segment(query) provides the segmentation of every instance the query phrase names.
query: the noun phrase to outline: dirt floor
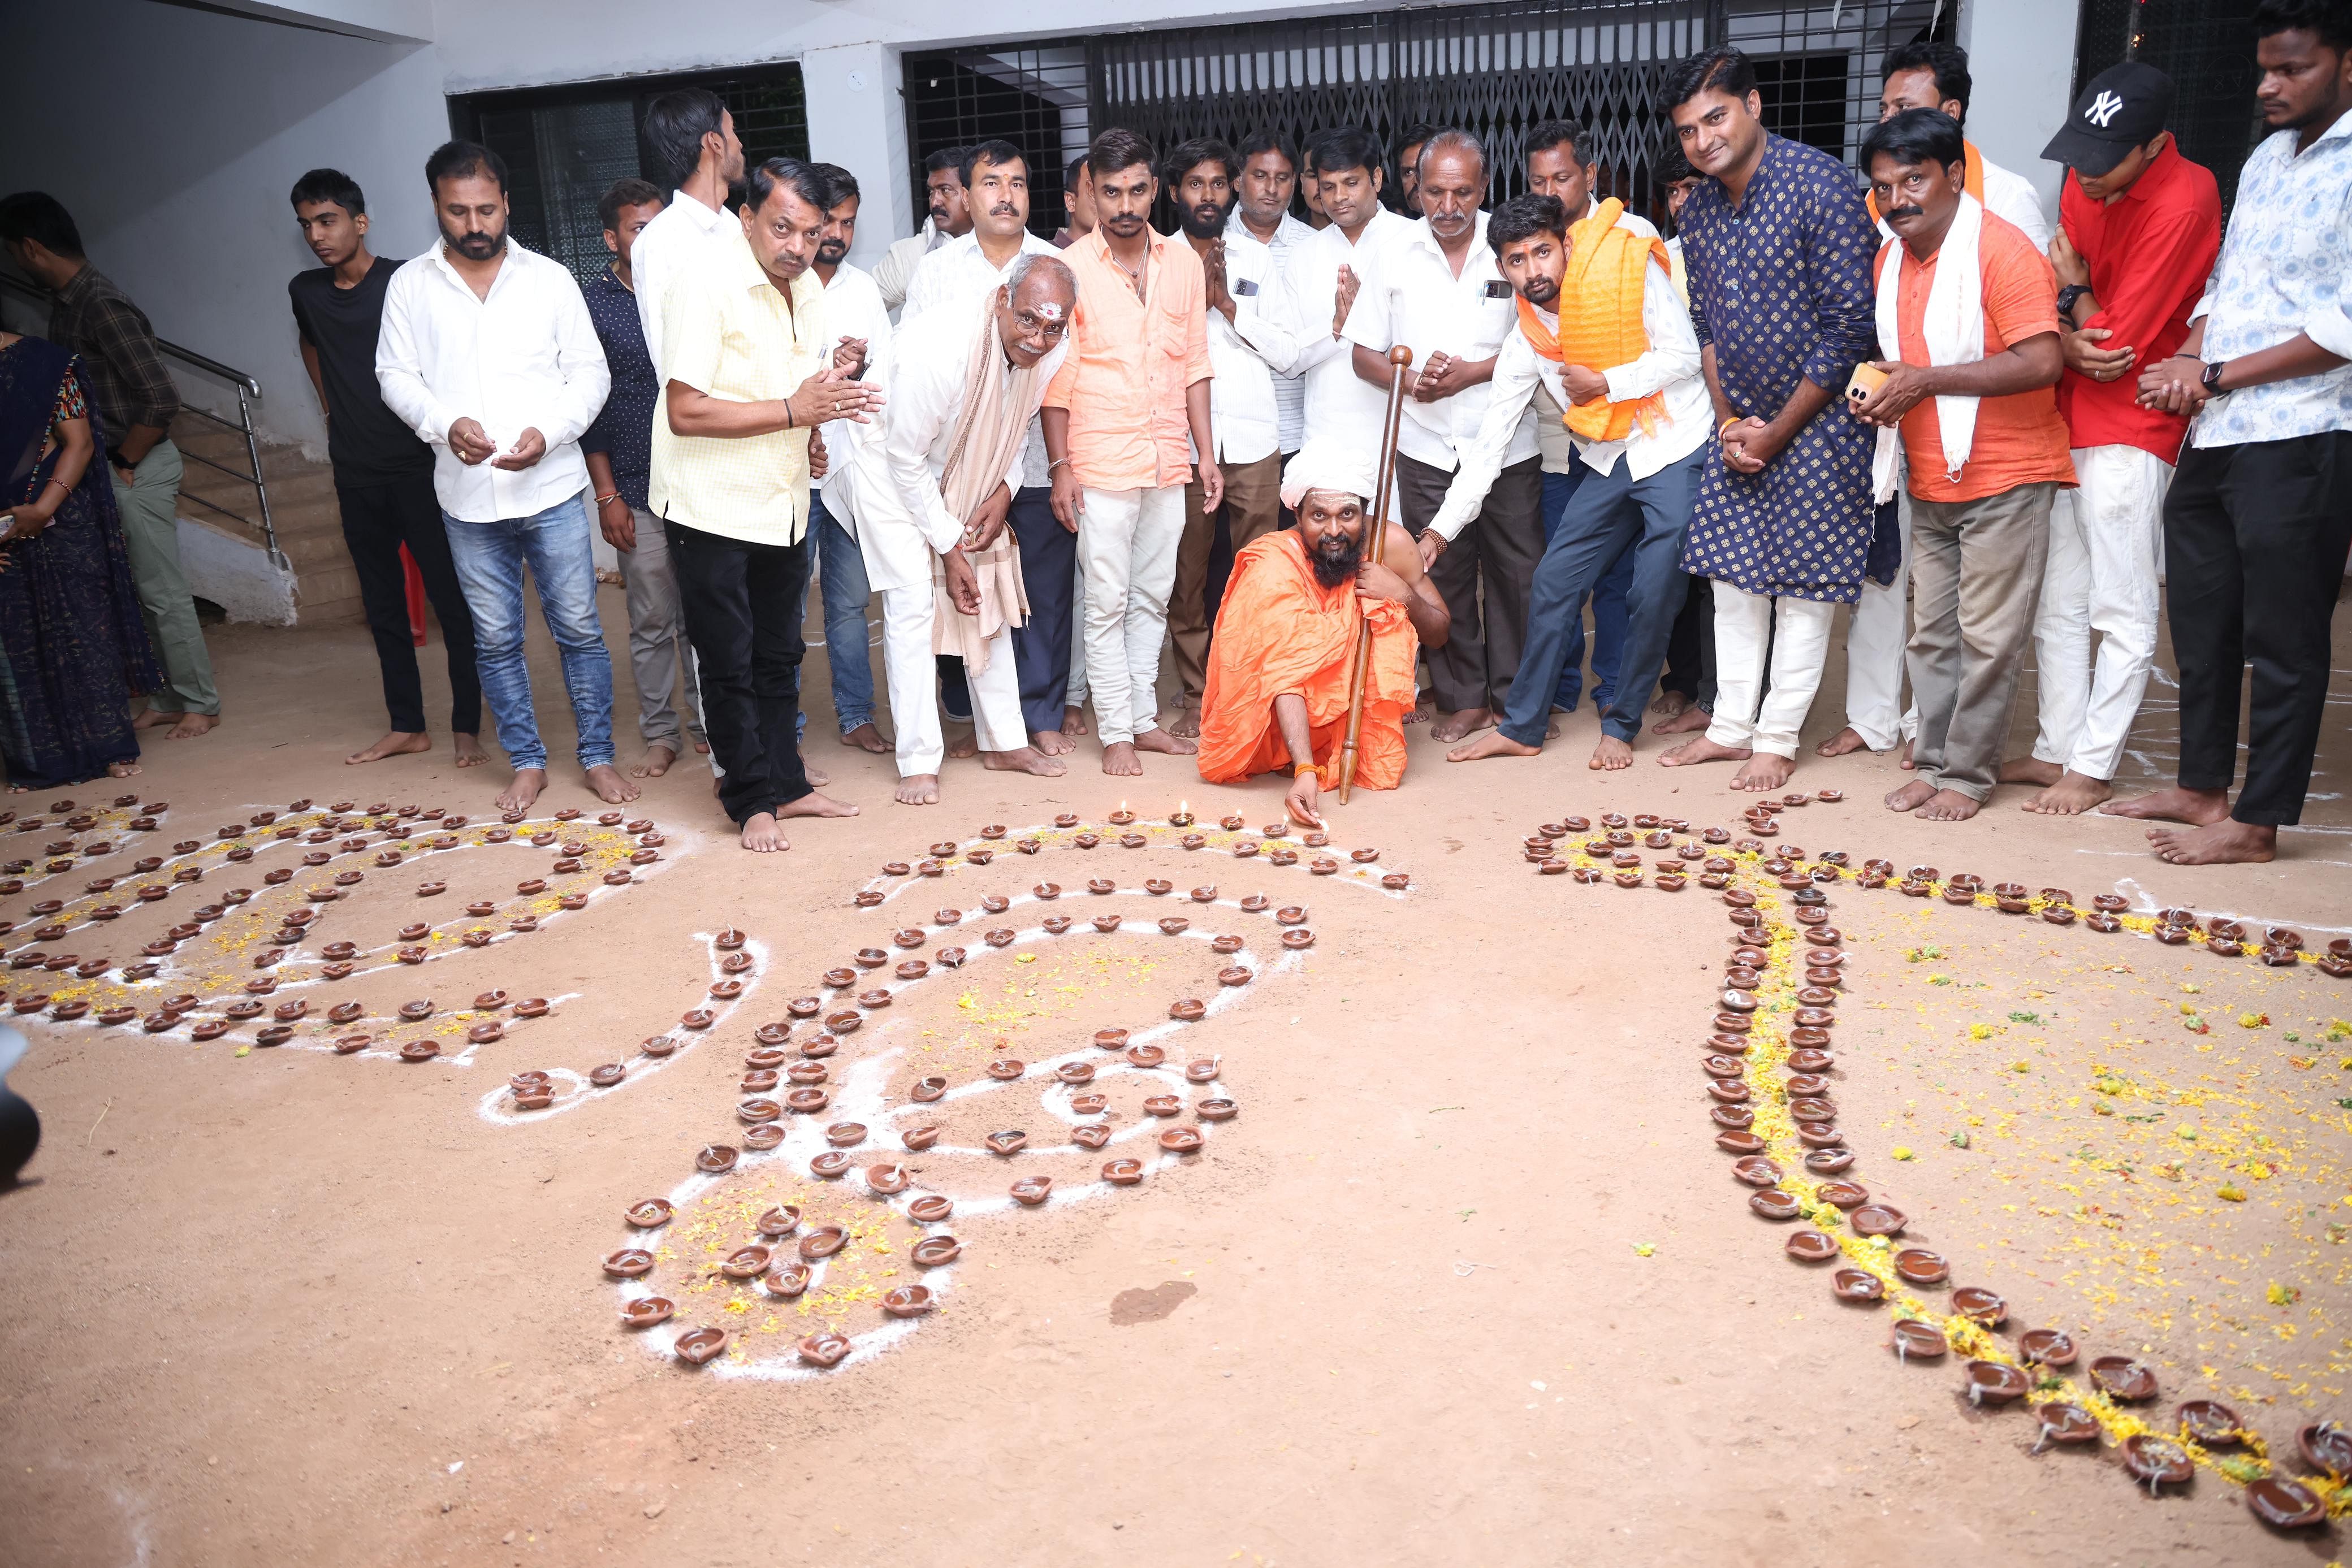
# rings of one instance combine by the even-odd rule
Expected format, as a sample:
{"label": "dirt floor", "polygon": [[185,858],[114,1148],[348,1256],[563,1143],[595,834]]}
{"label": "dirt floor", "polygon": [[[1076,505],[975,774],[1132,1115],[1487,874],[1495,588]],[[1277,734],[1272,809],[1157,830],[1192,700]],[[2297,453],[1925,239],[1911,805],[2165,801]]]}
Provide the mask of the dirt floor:
{"label": "dirt floor", "polygon": [[[425,756],[347,769],[379,718],[361,630],[214,629],[228,722],[207,739],[152,746],[134,805],[98,786],[15,799],[26,885],[0,904],[8,952],[110,957],[118,967],[0,972],[11,1004],[125,992],[119,967],[196,925],[131,993],[142,1017],[198,999],[163,1030],[21,1017],[33,1050],[13,1082],[47,1128],[26,1185],[0,1195],[0,1561],[118,1563],[2328,1563],[2347,1525],[2280,1535],[2255,1523],[2242,1451],[2200,1452],[2193,1481],[2151,1499],[2112,1445],[2191,1397],[2226,1401],[2294,1476],[2298,1427],[2352,1416],[2352,980],[2149,940],[2166,905],[2294,927],[2314,954],[2352,927],[2344,674],[2306,822],[2264,868],[2174,870],[2144,853],[2140,828],[2017,811],[2012,789],[1974,823],[1940,827],[1881,810],[1893,758],[1808,756],[1791,788],[1845,792],[1784,811],[1772,846],[2128,901],[2125,931],[1825,883],[1844,983],[1831,1011],[1844,1177],[1905,1211],[1908,1246],[1999,1293],[2007,1321],[1969,1342],[1944,1285],[1843,1305],[1783,1244],[1822,1218],[1845,1260],[1885,1274],[1885,1253],[1822,1212],[1776,1225],[1733,1178],[1710,1082],[1753,1089],[1756,1130],[1802,1195],[1777,1076],[1797,984],[1793,894],[1742,857],[1777,937],[1742,1077],[1705,1071],[1733,928],[1721,896],[1540,875],[1521,840],[1572,815],[1652,812],[1745,834],[1727,769],[1587,771],[1588,711],[1538,760],[1448,768],[1424,737],[1402,790],[1337,811],[1330,843],[1278,866],[1281,789],[1219,789],[1169,758],[1124,786],[1097,772],[1092,744],[1050,786],[950,765],[943,805],[891,805],[889,762],[835,747],[817,654],[812,754],[857,820],[795,825],[789,853],[741,854],[690,760],[614,823],[562,765],[535,820],[493,842],[493,773]],[[2021,1330],[2056,1327],[2083,1362],[2033,1396],[2079,1399],[2106,1441],[2032,1454],[2026,1406],[1972,1408],[1961,1351],[2014,1361]],[[776,1268],[843,1228],[799,1295],[718,1273],[779,1206],[803,1211]],[[2126,782],[2168,778],[2168,688],[2155,687]],[[738,1105],[821,1093],[771,1155]],[[1900,1315],[1946,1323],[1963,1343],[1941,1360],[1898,1362]],[[788,1025],[777,1066],[824,1082],[745,1088],[757,1029]],[[2095,1398],[2095,1355],[2151,1369],[2153,1402]],[[809,1175],[829,1127],[860,1123],[845,1177]],[[551,748],[570,745],[552,660],[534,650]],[[671,1354],[686,1326],[731,1337],[696,1370]],[[1166,1053],[1162,1067],[1090,1043],[1111,1028]],[[919,1281],[934,1311],[898,1321],[887,1294]],[[550,1073],[552,1104],[520,1108],[509,1080]],[[818,1371],[795,1347],[824,1333],[848,1359]],[[616,1315],[635,1298],[675,1303],[641,1331]],[[1207,841],[1187,850],[1166,816],[1182,801]],[[643,1278],[614,1281],[608,1255],[643,1248]],[[954,1236],[961,1253],[925,1268],[912,1245]],[[1836,727],[1833,664],[1809,738]],[[697,1175],[707,1145],[742,1150],[716,1177]],[[666,1227],[624,1215],[649,1198],[676,1206]]]}

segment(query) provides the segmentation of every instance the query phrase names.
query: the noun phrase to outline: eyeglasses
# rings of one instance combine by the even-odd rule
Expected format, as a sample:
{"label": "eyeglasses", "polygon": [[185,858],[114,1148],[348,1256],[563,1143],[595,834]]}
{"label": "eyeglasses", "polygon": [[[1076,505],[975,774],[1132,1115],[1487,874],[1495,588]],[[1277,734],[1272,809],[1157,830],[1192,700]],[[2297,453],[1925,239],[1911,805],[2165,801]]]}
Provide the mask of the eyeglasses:
{"label": "eyeglasses", "polygon": [[1068,320],[1065,319],[1048,320],[1038,317],[1024,308],[1014,311],[1014,324],[1023,341],[1041,340],[1049,344],[1060,341],[1068,331]]}

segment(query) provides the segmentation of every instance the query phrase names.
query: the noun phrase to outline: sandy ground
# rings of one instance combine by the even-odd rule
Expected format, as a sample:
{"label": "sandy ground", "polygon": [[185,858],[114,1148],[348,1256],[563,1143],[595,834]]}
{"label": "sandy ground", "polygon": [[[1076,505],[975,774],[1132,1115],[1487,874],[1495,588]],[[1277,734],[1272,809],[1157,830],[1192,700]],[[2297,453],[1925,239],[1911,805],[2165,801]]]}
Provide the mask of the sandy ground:
{"label": "sandy ground", "polygon": [[[1124,787],[1081,765],[1049,787],[951,764],[940,809],[893,807],[887,762],[835,748],[821,710],[811,751],[863,817],[797,827],[788,855],[735,852],[691,763],[628,808],[667,840],[625,888],[601,882],[634,846],[562,766],[540,814],[577,806],[585,856],[589,905],[477,951],[455,943],[474,898],[518,913],[517,877],[548,877],[554,849],[477,845],[498,780],[434,755],[352,770],[339,759],[375,736],[374,671],[363,633],[215,629],[229,723],[206,740],[152,745],[139,795],[171,810],[119,857],[203,840],[204,883],[47,949],[125,956],[222,887],[261,890],[163,961],[192,993],[235,997],[269,922],[336,869],[364,870],[301,951],[343,936],[373,954],[350,981],[279,990],[314,1002],[290,1046],[241,1051],[268,1015],[217,1040],[40,1021],[14,1082],[47,1126],[27,1184],[0,1197],[0,1504],[9,1563],[2328,1563],[2345,1527],[2284,1538],[2255,1524],[2218,1468],[2152,1501],[2103,1449],[2029,1454],[2032,1417],[1967,1406],[1957,1360],[1899,1365],[1885,1310],[1842,1307],[1727,1176],[1699,1067],[1730,931],[1716,896],[1536,877],[1518,843],[1540,821],[1644,810],[1737,826],[1727,770],[1588,772],[1589,712],[1538,760],[1448,769],[1422,737],[1404,789],[1338,812],[1332,851],[1378,850],[1328,880],[1153,828],[1147,847],[1079,849],[1055,814],[1279,818],[1280,781],[1215,790],[1168,758]],[[2157,1368],[2164,1396],[2229,1399],[2293,1473],[2296,1426],[2352,1412],[2343,1232],[2352,981],[1839,886],[1831,900],[1850,956],[1834,1090],[1863,1183],[1911,1215],[1907,1236],[2009,1300],[2009,1327],[2055,1326]],[[2028,817],[2007,790],[1976,823],[1947,828],[1883,812],[1892,758],[1805,759],[1794,784],[1849,797],[1789,812],[1780,841],[2298,926],[2317,946],[2352,925],[2341,695],[2306,824],[2271,867],[2176,871],[2147,857],[2131,823]],[[794,1122],[785,1151],[698,1185],[696,1151],[740,1142],[739,1081],[755,1027],[786,1013],[863,946],[929,961],[959,943],[972,956],[897,988],[826,1063],[833,1110]],[[381,839],[315,873],[290,844],[217,830],[306,796],[467,812],[466,847],[376,865]],[[1165,1029],[1171,1065],[1210,1057],[1239,1113],[1192,1155],[1159,1157],[1142,1095],[1172,1086],[1087,1044],[1097,1028]],[[853,1231],[816,1289],[790,1301],[708,1272],[779,1202]],[[936,1312],[887,1333],[878,1295],[924,1275],[906,1253],[921,1230],[864,1190],[859,1169],[895,1159],[958,1205]],[[1093,1063],[1122,1140],[1097,1155],[1069,1146],[1059,1061]],[[523,1113],[501,1092],[508,1073],[633,1063],[625,1085]],[[623,1211],[656,1195],[679,1202],[646,1285],[614,1286],[599,1260],[638,1239]],[[437,1035],[443,1060],[331,1054],[325,1005],[349,999],[380,1040]],[[929,879],[880,873],[997,822],[999,858]],[[493,987],[555,1004],[469,1049],[467,998]],[[845,1181],[803,1175],[831,1115],[871,1124]],[[665,1354],[681,1324],[734,1328],[730,1354],[697,1372]],[[793,1341],[824,1326],[857,1336],[852,1359],[824,1375],[800,1369]],[[705,1003],[730,925],[753,958],[740,1001]],[[1257,891],[1307,910],[1304,953],[1235,901]],[[2172,756],[2160,686],[2129,766],[2160,779]],[[615,1310],[652,1288],[679,1303],[672,1323],[633,1334]],[[443,925],[424,966],[384,964],[409,920]],[[219,860],[226,841],[267,844],[250,866],[296,865],[282,889]],[[569,747],[551,659],[536,670],[551,751]],[[1152,1161],[1133,1188],[1092,1180],[1103,1158]],[[909,1107],[913,1081],[936,1072],[954,1087],[935,1108]],[[1009,1181],[1052,1176],[1044,1207],[1015,1209]],[[0,905],[22,949],[38,885]],[[1833,665],[1811,737],[1835,727],[1843,676]],[[1034,1146],[1001,1159],[979,1137],[1013,1126]],[[1203,1023],[1169,1025],[1169,1003],[1213,999]],[[427,996],[436,1017],[404,1030],[386,1015]],[[928,1155],[896,1140],[922,1121],[944,1129]],[[1249,943],[1230,961],[1197,938],[1227,930]],[[666,1030],[682,1048],[656,1062],[636,1042]],[[1000,1087],[982,1070],[1008,1056],[1028,1075]]]}

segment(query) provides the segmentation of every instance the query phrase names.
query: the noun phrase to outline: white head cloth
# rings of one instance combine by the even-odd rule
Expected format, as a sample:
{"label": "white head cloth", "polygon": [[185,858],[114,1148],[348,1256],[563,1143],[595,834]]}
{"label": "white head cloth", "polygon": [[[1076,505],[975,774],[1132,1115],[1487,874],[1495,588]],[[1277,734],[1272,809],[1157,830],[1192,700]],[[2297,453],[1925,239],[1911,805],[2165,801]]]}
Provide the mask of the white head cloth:
{"label": "white head cloth", "polygon": [[[1280,495],[1283,504],[1296,512],[1310,490],[1323,490],[1355,496],[1369,514],[1377,485],[1376,454],[1360,451],[1350,444],[1327,439],[1306,444],[1284,467]],[[1395,501],[1391,496],[1391,517],[1395,516]]]}

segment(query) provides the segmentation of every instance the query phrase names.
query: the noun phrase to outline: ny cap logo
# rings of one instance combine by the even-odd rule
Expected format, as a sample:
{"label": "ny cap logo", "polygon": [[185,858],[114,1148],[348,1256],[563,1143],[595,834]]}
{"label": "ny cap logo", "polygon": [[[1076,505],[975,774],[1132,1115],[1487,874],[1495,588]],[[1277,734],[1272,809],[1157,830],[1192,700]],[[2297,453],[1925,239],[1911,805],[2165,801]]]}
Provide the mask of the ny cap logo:
{"label": "ny cap logo", "polygon": [[2124,105],[2124,100],[2112,90],[2104,89],[2085,110],[2085,119],[2105,129]]}

